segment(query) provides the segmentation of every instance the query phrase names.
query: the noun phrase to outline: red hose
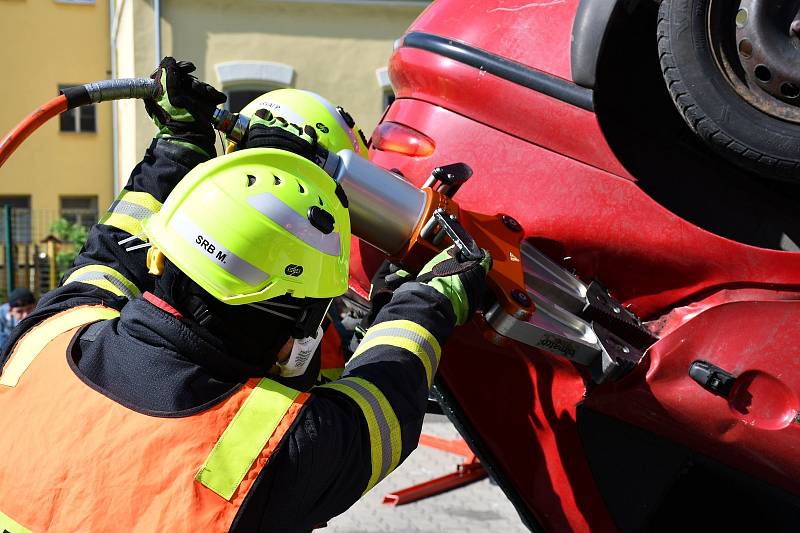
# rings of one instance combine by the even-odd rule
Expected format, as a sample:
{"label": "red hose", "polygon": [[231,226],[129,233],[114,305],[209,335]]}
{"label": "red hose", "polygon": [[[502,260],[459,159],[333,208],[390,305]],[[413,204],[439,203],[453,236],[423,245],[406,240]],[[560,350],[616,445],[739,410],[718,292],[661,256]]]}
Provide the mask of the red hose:
{"label": "red hose", "polygon": [[0,141],[0,168],[4,163],[10,157],[19,145],[31,134],[43,124],[53,117],[67,110],[67,99],[63,94],[51,100],[38,108],[24,119]]}

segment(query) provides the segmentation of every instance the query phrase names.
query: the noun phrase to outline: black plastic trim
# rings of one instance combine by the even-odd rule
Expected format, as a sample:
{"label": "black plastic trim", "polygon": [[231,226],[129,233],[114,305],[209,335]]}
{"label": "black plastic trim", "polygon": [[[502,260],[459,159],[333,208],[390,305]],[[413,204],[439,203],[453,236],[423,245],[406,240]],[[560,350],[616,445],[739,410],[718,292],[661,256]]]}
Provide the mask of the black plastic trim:
{"label": "black plastic trim", "polygon": [[611,20],[625,0],[581,0],[578,6],[572,29],[571,60],[572,77],[575,83],[586,88],[594,89],[596,84],[597,68],[601,52],[605,42]]}
{"label": "black plastic trim", "polygon": [[422,49],[484,71],[501,78],[586,110],[594,112],[594,97],[592,90],[491,53],[457,41],[436,35],[420,32],[410,32],[403,38],[402,47]]}
{"label": "black plastic trim", "polygon": [[495,466],[494,458],[475,430],[470,425],[459,405],[441,378],[436,375],[432,391],[433,395],[441,407],[443,412],[453,424],[475,454],[491,478],[501,489],[517,511],[523,524],[531,531],[537,533],[545,531],[504,473]]}

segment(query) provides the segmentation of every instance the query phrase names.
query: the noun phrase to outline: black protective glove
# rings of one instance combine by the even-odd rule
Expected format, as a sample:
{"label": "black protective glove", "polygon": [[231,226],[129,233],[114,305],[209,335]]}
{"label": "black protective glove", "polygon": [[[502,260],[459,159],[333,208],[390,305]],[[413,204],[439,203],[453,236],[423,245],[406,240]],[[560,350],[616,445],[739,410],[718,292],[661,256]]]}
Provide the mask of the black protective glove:
{"label": "black protective glove", "polygon": [[469,320],[476,309],[480,308],[486,288],[486,276],[490,269],[492,263],[490,254],[484,249],[484,257],[479,260],[460,262],[455,258],[456,249],[452,246],[434,257],[418,274],[415,281],[432,287],[446,297],[451,303],[456,319],[456,325],[463,325]]}
{"label": "black protective glove", "polygon": [[250,119],[248,129],[242,144],[246,148],[273,148],[285,150],[302,156],[316,163],[317,135],[315,129],[309,126],[303,128],[280,117],[272,115],[267,109],[259,109]]}
{"label": "black protective glove", "polygon": [[360,328],[364,330],[371,326],[380,310],[390,301],[395,290],[401,286],[405,282],[413,280],[414,276],[400,267],[386,260],[381,265],[371,280],[371,284],[369,297],[370,305],[370,310],[368,314],[362,321]]}
{"label": "black protective glove", "polygon": [[189,73],[197,69],[191,62],[177,61],[171,57],[165,57],[150,77],[158,82],[161,88],[155,98],[145,100],[145,107],[148,114],[153,120],[159,130],[157,137],[185,146],[210,158],[216,154],[215,145],[215,133],[210,121],[215,108],[227,100],[226,96],[208,84],[200,81]]}

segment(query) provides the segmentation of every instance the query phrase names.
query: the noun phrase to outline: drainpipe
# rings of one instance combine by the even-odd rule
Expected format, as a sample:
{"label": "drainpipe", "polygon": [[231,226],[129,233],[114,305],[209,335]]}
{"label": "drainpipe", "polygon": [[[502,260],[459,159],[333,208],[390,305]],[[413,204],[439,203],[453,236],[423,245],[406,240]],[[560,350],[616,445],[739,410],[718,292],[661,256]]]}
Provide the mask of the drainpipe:
{"label": "drainpipe", "polygon": [[[118,118],[117,101],[111,101],[112,117],[112,158],[113,172],[113,197],[116,198],[120,191],[119,181],[118,130]],[[109,19],[110,41],[111,71],[111,79],[117,79],[117,60],[116,45],[117,33],[116,0],[109,0]]]}
{"label": "drainpipe", "polygon": [[160,28],[161,14],[161,0],[153,0],[154,22],[154,34],[155,40],[154,44],[155,58],[154,66],[157,66],[161,60],[161,32]]}
{"label": "drainpipe", "polygon": [[[119,28],[121,13],[125,6],[125,0],[120,3],[119,9],[117,11],[116,0],[109,0],[110,56],[111,54],[111,79],[117,79],[117,39]],[[116,199],[120,191],[119,178],[119,160],[118,109],[116,101],[112,101],[112,141],[113,179],[113,194]],[[156,58],[155,65],[159,64],[161,57],[161,44],[160,21],[161,12],[160,5],[160,0],[154,0],[154,12],[155,56]]]}

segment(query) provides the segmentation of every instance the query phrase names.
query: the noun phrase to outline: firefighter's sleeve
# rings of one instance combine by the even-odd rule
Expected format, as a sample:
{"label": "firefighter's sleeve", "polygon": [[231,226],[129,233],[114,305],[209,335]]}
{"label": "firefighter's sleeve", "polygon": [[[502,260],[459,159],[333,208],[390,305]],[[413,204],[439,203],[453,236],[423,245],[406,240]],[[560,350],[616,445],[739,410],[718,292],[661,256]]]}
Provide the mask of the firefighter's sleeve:
{"label": "firefighter's sleeve", "polygon": [[77,257],[73,266],[64,276],[61,287],[50,297],[64,300],[63,295],[89,295],[111,300],[121,298],[128,300],[138,297],[144,291],[152,290],[153,278],[147,274],[146,259],[147,245],[142,230],[142,221],[160,210],[163,203],[176,184],[193,168],[208,158],[195,151],[162,139],[154,139],[139,164],[134,168],[126,185],[99,221],[90,231],[87,241]]}
{"label": "firefighter's sleeve", "polygon": [[271,490],[256,490],[266,507],[258,531],[308,531],[343,512],[402,462],[417,447],[427,403],[428,393],[441,356],[441,347],[453,330],[455,319],[451,303],[433,288],[417,283],[407,283],[397,290],[393,298],[381,311],[346,367],[342,378],[311,390],[311,397],[266,470],[263,485],[271,485]]}
{"label": "firefighter's sleeve", "polygon": [[146,243],[142,230],[143,220],[158,212],[166,198],[178,182],[195,166],[208,158],[193,151],[168,141],[156,138],[147,150],[143,159],[134,169],[127,184],[100,220],[91,230],[85,245],[76,259],[74,267],[64,276],[63,285],[78,284],[97,287],[116,296],[131,299],[152,288],[153,280],[147,273],[146,262],[146,246],[137,247]]}
{"label": "firefighter's sleeve", "polygon": [[[32,326],[50,316],[71,307],[88,304],[102,304],[119,309],[129,300],[152,288],[153,280],[147,275],[146,260],[146,248],[127,251],[126,249],[145,243],[141,238],[143,220],[160,209],[162,204],[177,183],[193,168],[208,158],[194,151],[165,140],[155,139],[150,145],[141,161],[133,170],[127,184],[100,220],[90,231],[87,241],[77,257],[73,266],[65,275],[60,286],[43,296],[34,311],[13,330],[0,358],[0,367],[4,364],[8,352],[20,336]],[[129,238],[128,243],[118,244]]]}

